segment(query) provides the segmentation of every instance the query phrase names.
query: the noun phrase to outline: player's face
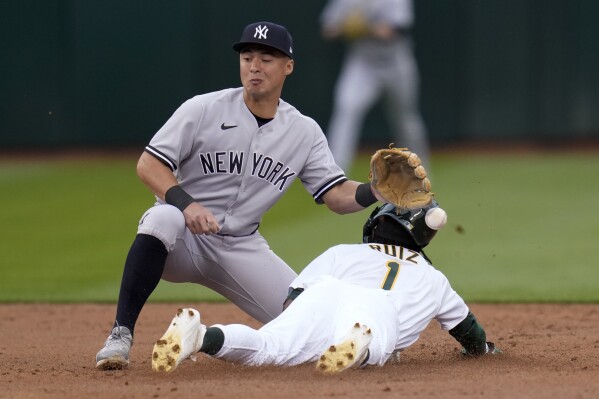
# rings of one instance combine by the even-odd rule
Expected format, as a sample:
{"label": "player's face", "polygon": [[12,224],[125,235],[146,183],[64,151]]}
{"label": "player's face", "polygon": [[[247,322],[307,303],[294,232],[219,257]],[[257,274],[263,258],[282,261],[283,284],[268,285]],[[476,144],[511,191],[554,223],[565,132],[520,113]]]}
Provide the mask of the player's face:
{"label": "player's face", "polygon": [[280,96],[285,78],[292,73],[294,63],[291,59],[280,52],[271,48],[263,46],[249,46],[240,51],[240,75],[243,86],[247,94],[255,100],[266,99],[270,98],[278,100]]}

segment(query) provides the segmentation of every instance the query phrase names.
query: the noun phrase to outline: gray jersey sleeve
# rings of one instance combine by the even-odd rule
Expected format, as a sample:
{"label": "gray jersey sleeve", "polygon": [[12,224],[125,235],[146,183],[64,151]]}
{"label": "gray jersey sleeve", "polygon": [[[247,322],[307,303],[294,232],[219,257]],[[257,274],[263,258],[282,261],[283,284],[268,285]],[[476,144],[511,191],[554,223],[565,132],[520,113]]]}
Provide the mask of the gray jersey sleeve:
{"label": "gray jersey sleeve", "polygon": [[336,163],[331,152],[324,134],[315,121],[309,119],[309,127],[313,132],[313,143],[304,167],[301,171],[299,177],[305,188],[312,194],[315,201],[319,204],[323,203],[322,196],[334,186],[347,180],[344,172]]}
{"label": "gray jersey sleeve", "polygon": [[154,136],[146,147],[145,150],[161,161],[167,166],[176,174],[180,163],[190,156],[197,131],[204,112],[203,102],[197,101],[190,99],[181,105]]}

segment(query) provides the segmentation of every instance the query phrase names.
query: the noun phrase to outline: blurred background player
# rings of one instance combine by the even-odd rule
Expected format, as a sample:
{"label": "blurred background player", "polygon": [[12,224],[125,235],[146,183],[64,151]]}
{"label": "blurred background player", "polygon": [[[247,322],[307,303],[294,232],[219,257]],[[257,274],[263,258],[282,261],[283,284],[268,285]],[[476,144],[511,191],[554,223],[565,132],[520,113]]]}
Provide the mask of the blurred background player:
{"label": "blurred background player", "polygon": [[329,0],[321,15],[322,35],[327,40],[344,40],[347,45],[346,55],[335,88],[332,115],[326,133],[333,155],[338,165],[347,172],[353,160],[366,114],[383,95],[388,122],[393,132],[393,139],[396,147],[408,147],[419,155],[425,167],[430,170],[429,144],[426,129],[419,111],[419,78],[417,65],[413,52],[410,30],[414,22],[413,6],[411,0]]}
{"label": "blurred background player", "polygon": [[218,358],[250,365],[270,365],[289,366],[316,361],[319,370],[332,373],[342,371],[352,366],[371,365],[384,365],[390,358],[399,359],[399,352],[414,344],[431,320],[435,320],[462,345],[464,354],[474,356],[500,352],[492,343],[486,341],[486,333],[463,300],[452,288],[446,277],[432,266],[423,250],[437,233],[426,224],[426,213],[439,205],[434,201],[426,207],[399,211],[392,203],[376,208],[363,226],[363,244],[337,245],[327,250],[308,265],[291,284],[285,312],[258,330],[239,324],[205,326],[201,324],[199,312],[191,308],[179,311],[164,335],[155,345],[153,353],[153,369],[159,371],[172,371],[184,359],[198,350]]}

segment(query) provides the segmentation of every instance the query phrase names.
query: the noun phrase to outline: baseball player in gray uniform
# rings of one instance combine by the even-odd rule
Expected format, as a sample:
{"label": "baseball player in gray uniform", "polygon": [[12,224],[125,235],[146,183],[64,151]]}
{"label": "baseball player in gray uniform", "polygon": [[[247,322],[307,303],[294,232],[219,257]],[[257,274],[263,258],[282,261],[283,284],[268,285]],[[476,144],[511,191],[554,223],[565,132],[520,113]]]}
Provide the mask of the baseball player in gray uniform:
{"label": "baseball player in gray uniform", "polygon": [[465,353],[474,356],[500,352],[493,343],[486,341],[486,333],[463,300],[452,288],[446,277],[432,265],[422,250],[437,233],[426,225],[426,213],[439,205],[435,202],[425,207],[399,211],[391,203],[375,209],[363,227],[363,244],[338,245],[329,249],[310,263],[290,285],[289,301],[293,301],[281,315],[257,330],[241,324],[202,326],[198,310],[188,309],[179,311],[164,335],[154,346],[152,364],[155,371],[171,371],[187,357],[199,350],[218,358],[255,366],[264,365],[291,366],[316,360],[318,369],[325,372],[338,372],[353,366],[368,365],[383,365],[390,359],[399,360],[399,352],[414,344],[431,320],[435,320],[461,344]]}
{"label": "baseball player in gray uniform", "polygon": [[346,170],[351,165],[359,140],[361,128],[366,114],[379,98],[384,95],[389,124],[393,130],[395,143],[398,147],[407,147],[419,155],[425,167],[430,169],[429,158],[429,145],[426,129],[419,111],[419,79],[417,65],[413,52],[410,31],[414,18],[411,0],[329,0],[321,15],[322,32],[325,39],[341,39],[346,41],[348,46],[347,53],[335,88],[333,112],[326,132],[334,158],[339,166]]}
{"label": "baseball player in gray uniform", "polygon": [[172,282],[190,282],[200,284],[221,294],[259,321],[268,322],[281,312],[289,284],[298,275],[273,252],[259,230],[261,218],[298,178],[317,203],[323,203],[333,211],[342,214],[361,210],[377,201],[380,197],[368,184],[348,180],[333,158],[324,135],[317,123],[280,98],[285,78],[294,71],[293,39],[285,27],[269,22],[257,22],[247,26],[233,49],[238,52],[242,86],[197,96],[185,102],[153,137],[138,161],[137,174],[156,196],[158,203],[143,214],[133,243],[126,258],[113,329],[96,357],[96,367],[100,369],[118,369],[128,366],[135,324],[143,306],[161,279]]}

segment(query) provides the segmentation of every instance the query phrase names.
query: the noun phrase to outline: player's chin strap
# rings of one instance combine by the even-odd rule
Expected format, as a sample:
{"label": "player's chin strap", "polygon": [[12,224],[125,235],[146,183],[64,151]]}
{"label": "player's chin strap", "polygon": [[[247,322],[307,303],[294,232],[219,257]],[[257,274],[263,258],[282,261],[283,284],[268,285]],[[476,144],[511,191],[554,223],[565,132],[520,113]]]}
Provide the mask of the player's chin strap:
{"label": "player's chin strap", "polygon": [[420,253],[423,257],[424,258],[432,265],[432,261],[430,259],[425,253],[423,249],[420,249]]}

